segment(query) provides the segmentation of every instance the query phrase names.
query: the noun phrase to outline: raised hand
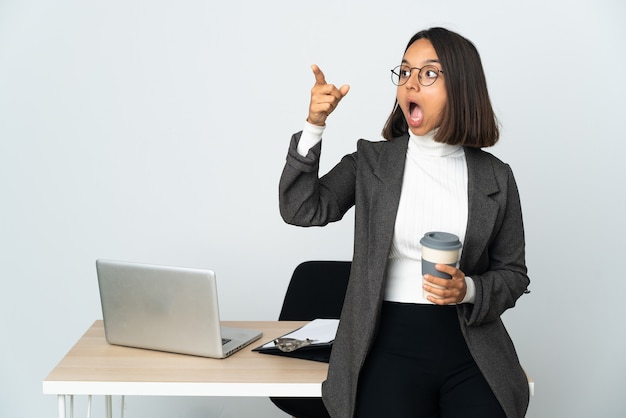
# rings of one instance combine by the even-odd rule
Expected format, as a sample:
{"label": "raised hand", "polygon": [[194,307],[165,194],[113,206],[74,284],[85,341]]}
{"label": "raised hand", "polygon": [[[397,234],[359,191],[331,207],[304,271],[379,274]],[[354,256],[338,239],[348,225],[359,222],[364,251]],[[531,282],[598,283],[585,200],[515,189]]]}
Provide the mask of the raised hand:
{"label": "raised hand", "polygon": [[315,83],[311,91],[311,99],[307,121],[312,124],[321,126],[325,125],[326,118],[334,111],[338,104],[348,92],[351,86],[345,84],[339,88],[332,84],[326,82],[324,74],[317,65],[312,65],[312,70],[315,76]]}

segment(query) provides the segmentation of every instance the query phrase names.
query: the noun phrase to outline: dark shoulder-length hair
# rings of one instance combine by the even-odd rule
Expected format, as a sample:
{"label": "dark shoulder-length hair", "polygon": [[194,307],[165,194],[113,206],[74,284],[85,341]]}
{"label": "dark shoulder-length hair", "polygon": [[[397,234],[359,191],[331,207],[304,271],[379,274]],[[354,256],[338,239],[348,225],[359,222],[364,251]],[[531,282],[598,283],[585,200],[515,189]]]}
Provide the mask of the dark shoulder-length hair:
{"label": "dark shoulder-length hair", "polygon": [[[459,145],[478,148],[492,146],[499,140],[498,122],[492,108],[489,96],[484,72],[478,51],[470,41],[456,33],[440,27],[434,27],[417,33],[410,40],[405,51],[416,41],[420,39],[426,39],[430,41],[436,52],[444,72],[447,100],[443,113],[441,124],[435,135],[435,141],[452,145]],[[382,134],[385,139],[390,140],[408,133],[408,125],[396,99],[393,110],[384,127]]]}

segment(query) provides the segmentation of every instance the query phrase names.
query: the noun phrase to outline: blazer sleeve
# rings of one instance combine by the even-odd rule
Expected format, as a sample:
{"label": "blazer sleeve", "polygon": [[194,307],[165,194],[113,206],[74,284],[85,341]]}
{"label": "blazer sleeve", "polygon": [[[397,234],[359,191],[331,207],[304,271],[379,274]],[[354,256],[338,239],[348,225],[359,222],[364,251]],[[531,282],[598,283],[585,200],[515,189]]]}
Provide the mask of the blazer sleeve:
{"label": "blazer sleeve", "polygon": [[301,156],[297,151],[297,145],[301,132],[293,135],[291,139],[285,165],[279,183],[279,205],[281,216],[285,222],[299,226],[322,226],[341,219],[348,210],[354,205],[356,170],[356,153],[347,155],[328,173],[320,178],[319,173],[319,163],[321,152],[321,142],[310,149],[306,157]]}
{"label": "blazer sleeve", "polygon": [[525,240],[521,206],[518,189],[512,171],[508,165],[502,164],[499,177],[501,192],[492,197],[500,206],[499,214],[487,245],[482,252],[476,265],[468,268],[467,274],[474,280],[476,293],[474,304],[461,304],[467,325],[477,325],[498,319],[506,310],[515,306],[517,300],[526,292],[530,282],[525,261]]}

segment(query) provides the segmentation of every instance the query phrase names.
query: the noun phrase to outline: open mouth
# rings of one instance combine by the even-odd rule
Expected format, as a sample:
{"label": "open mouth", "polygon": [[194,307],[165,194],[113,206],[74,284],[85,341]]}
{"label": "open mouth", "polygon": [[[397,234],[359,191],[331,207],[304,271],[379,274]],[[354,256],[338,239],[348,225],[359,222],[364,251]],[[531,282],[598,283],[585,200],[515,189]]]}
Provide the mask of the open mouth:
{"label": "open mouth", "polygon": [[409,104],[409,115],[408,122],[410,126],[416,127],[420,126],[423,120],[424,116],[423,111],[417,103],[411,102]]}

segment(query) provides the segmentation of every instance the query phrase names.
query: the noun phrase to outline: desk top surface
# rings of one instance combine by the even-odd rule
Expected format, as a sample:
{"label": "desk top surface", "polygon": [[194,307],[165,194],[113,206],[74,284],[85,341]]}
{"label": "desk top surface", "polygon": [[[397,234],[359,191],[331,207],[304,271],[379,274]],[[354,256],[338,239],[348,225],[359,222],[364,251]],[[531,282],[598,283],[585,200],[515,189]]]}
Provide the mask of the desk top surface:
{"label": "desk top surface", "polygon": [[224,326],[260,329],[264,332],[262,338],[226,359],[215,359],[110,345],[106,342],[102,320],[97,320],[43,381],[43,393],[48,394],[71,394],[209,396],[321,396],[321,382],[326,379],[328,364],[254,352],[253,348],[287,333],[307,323],[298,321],[223,321]]}

